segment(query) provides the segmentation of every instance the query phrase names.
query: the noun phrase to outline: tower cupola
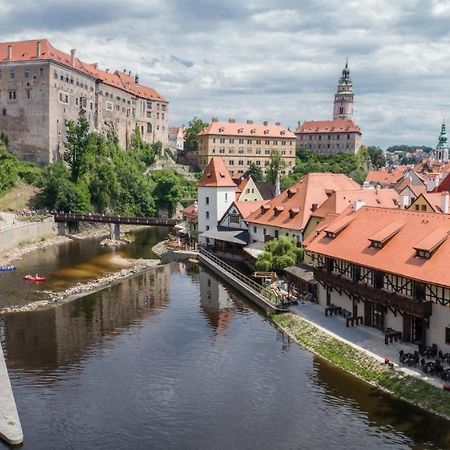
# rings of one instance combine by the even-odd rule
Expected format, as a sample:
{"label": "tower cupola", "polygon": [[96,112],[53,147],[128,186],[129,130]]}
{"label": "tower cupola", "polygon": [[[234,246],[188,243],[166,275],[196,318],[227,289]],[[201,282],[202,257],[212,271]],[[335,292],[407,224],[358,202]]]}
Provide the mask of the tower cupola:
{"label": "tower cupola", "polygon": [[333,120],[353,120],[353,101],[352,82],[350,74],[350,70],[348,66],[348,60],[347,60],[341,76],[337,87],[337,91],[335,95],[334,103]]}

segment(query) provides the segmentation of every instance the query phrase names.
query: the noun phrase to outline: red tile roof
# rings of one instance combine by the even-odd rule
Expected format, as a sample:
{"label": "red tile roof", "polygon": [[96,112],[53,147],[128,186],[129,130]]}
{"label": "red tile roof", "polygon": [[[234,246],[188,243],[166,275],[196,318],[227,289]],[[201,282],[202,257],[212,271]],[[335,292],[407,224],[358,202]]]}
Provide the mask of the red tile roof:
{"label": "red tile roof", "polygon": [[[71,55],[63,52],[53,47],[51,43],[46,39],[34,40],[11,42],[6,42],[0,43],[0,62],[20,62],[41,60],[45,61],[50,60],[82,72],[92,77],[100,80],[104,83],[115,87],[145,99],[154,100],[167,101],[158,92],[151,88],[136,83],[134,78],[117,71],[113,73],[108,72],[98,69],[95,64],[86,63],[75,57],[73,67],[71,61]],[[40,42],[40,53],[37,57],[37,43]],[[11,59],[8,59],[8,55],[9,47],[11,47]]]}
{"label": "red tile roof", "polygon": [[264,211],[261,209],[250,215],[247,221],[251,223],[298,230],[302,230],[305,226],[314,208],[320,206],[334,191],[347,190],[353,190],[359,188],[359,185],[344,174],[320,173],[311,173],[306,175],[298,182],[264,205]]}
{"label": "red tile roof", "polygon": [[281,125],[267,124],[269,125],[259,124],[237,123],[211,121],[210,125],[197,135],[201,136],[208,135],[245,137],[272,138],[295,138],[295,134],[290,131]]}
{"label": "red tile roof", "polygon": [[368,183],[384,185],[393,185],[399,181],[403,176],[405,172],[409,168],[406,166],[398,166],[394,168],[375,170],[369,171],[364,182]]}
{"label": "red tile roof", "polygon": [[234,202],[241,215],[245,221],[247,217],[266,203],[266,200],[258,200],[256,201],[236,201]]}
{"label": "red tile roof", "polygon": [[204,171],[202,176],[197,185],[199,187],[231,187],[235,188],[236,186],[231,177],[222,158],[218,157],[212,157],[208,165]]}
{"label": "red tile roof", "polygon": [[450,172],[441,182],[436,189],[436,192],[443,192],[447,191],[450,192]]}
{"label": "red tile roof", "polygon": [[302,133],[333,132],[354,132],[361,133],[360,128],[351,120],[328,120],[326,121],[306,121],[300,124],[295,131],[296,134]]}
{"label": "red tile roof", "polygon": [[183,209],[183,219],[188,221],[191,222],[198,222],[198,207],[196,202],[190,205],[189,205]]}
{"label": "red tile roof", "polygon": [[[445,240],[435,251],[429,259],[416,257],[415,248],[428,243],[427,238],[438,230],[450,231],[450,215],[435,213],[425,213],[407,210],[368,207],[364,207],[353,213],[353,220],[334,239],[326,238],[324,230],[307,245],[307,250],[360,265],[422,281],[445,286],[450,286],[450,272],[447,265],[450,260],[450,239]],[[373,237],[378,231],[398,221],[404,224],[397,233],[379,249],[370,247],[369,238]]]}
{"label": "red tile roof", "polygon": [[375,206],[396,208],[399,204],[399,194],[393,189],[360,189],[355,190],[341,191],[335,192],[314,212],[310,215],[318,217],[323,217],[330,212],[335,213],[340,213],[357,201],[364,202],[365,206]]}

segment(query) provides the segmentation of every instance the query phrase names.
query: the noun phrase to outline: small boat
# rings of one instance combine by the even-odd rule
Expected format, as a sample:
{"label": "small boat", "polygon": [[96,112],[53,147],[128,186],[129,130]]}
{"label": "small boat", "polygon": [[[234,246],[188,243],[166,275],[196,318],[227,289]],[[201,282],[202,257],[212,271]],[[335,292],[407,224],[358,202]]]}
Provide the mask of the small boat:
{"label": "small boat", "polygon": [[31,275],[26,275],[22,277],[24,278],[23,279],[27,281],[39,282],[40,281],[45,281],[46,279],[47,278],[36,275],[35,276]]}
{"label": "small boat", "polygon": [[14,266],[0,266],[0,272],[4,272],[17,270],[16,269],[16,267]]}

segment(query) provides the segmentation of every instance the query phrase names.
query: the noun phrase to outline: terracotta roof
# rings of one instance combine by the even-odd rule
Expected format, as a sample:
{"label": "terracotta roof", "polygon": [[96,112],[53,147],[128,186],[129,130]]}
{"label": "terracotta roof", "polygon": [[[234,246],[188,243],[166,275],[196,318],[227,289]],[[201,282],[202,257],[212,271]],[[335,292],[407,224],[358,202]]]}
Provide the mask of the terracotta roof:
{"label": "terracotta roof", "polygon": [[450,192],[450,172],[441,182],[435,190],[437,192],[443,192],[447,191]]}
{"label": "terracotta roof", "polygon": [[295,131],[296,134],[305,133],[328,132],[356,132],[361,133],[360,128],[351,120],[328,120],[326,121],[306,121],[300,124]]}
{"label": "terracotta roof", "polygon": [[[79,71],[101,81],[106,84],[110,85],[145,99],[154,100],[167,101],[158,92],[151,88],[136,83],[134,78],[122,72],[117,71],[113,73],[108,72],[98,69],[95,64],[86,63],[75,57],[73,66],[71,62],[71,55],[54,48],[50,42],[46,39],[37,39],[33,40],[0,43],[0,62],[16,62],[41,60],[45,61],[50,60]],[[40,53],[37,57],[37,43],[40,42]],[[8,59],[8,48],[11,47],[11,59]]]}
{"label": "terracotta roof", "polygon": [[399,194],[393,189],[361,189],[335,192],[314,212],[310,215],[318,217],[323,217],[330,212],[335,213],[340,213],[357,201],[361,201],[365,203],[365,206],[375,206],[396,208],[399,204]]}
{"label": "terracotta roof", "polygon": [[193,222],[197,222],[198,220],[198,207],[196,202],[190,205],[189,205],[183,209],[183,218],[188,221]]}
{"label": "terracotta roof", "polygon": [[259,124],[236,123],[224,122],[220,122],[212,121],[208,127],[198,134],[198,136],[208,135],[245,137],[272,138],[295,138],[295,134],[290,131],[281,125],[267,124],[269,125]]}
{"label": "terracotta roof", "polygon": [[236,207],[239,211],[241,215],[244,220],[252,213],[258,209],[264,204],[267,202],[264,200],[258,200],[256,201],[235,201],[234,203]]}
{"label": "terracotta roof", "polygon": [[231,177],[228,171],[222,158],[218,157],[212,157],[208,165],[204,171],[202,176],[197,185],[199,187],[231,187],[235,188],[236,186]]}
{"label": "terracotta roof", "polygon": [[[445,240],[432,255],[430,259],[416,257],[415,247],[429,243],[426,238],[432,235],[437,230],[450,231],[450,215],[434,213],[424,213],[407,210],[368,207],[364,207],[352,214],[354,217],[350,224],[333,239],[326,238],[323,230],[307,246],[307,250],[360,265],[422,281],[446,286],[450,286],[450,272],[447,267],[450,259],[450,239]],[[369,247],[369,238],[379,230],[399,221],[404,223],[399,231],[380,249]]]}
{"label": "terracotta roof", "polygon": [[392,185],[398,182],[403,176],[405,172],[409,168],[406,166],[396,166],[398,167],[388,169],[374,170],[369,171],[364,182],[368,183],[384,185]]}
{"label": "terracotta roof", "polygon": [[[327,213],[320,221],[305,239],[303,240],[302,245],[306,247],[314,238],[338,217],[339,217],[339,214],[333,213]],[[351,212],[351,209],[350,211],[347,212]]]}
{"label": "terracotta roof", "polygon": [[[306,175],[298,182],[264,205],[264,211],[261,209],[253,213],[247,220],[249,223],[253,223],[283,228],[298,230],[303,229],[312,213],[312,209],[321,205],[334,191],[345,190],[354,190],[360,186],[344,174],[320,173],[311,173]],[[298,213],[295,211],[298,207]]]}

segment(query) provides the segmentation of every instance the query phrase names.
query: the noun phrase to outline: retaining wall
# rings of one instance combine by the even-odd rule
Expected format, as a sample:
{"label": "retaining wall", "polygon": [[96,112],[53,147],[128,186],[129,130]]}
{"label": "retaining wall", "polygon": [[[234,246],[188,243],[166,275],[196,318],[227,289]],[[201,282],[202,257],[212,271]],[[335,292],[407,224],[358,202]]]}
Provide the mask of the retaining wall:
{"label": "retaining wall", "polygon": [[56,236],[58,233],[57,226],[52,217],[41,222],[36,222],[26,223],[0,232],[0,253],[6,252],[15,248],[21,243],[25,241],[38,241],[44,238]]}

